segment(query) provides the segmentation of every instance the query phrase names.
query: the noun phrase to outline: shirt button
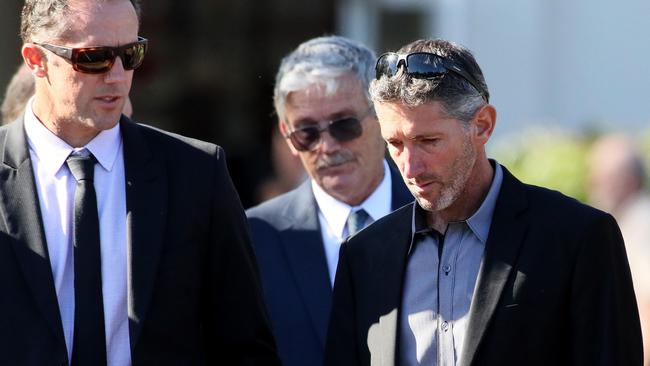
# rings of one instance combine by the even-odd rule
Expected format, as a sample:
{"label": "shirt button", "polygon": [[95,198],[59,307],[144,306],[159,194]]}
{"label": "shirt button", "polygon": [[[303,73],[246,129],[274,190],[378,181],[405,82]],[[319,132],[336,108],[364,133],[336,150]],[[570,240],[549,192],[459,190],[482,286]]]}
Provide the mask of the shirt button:
{"label": "shirt button", "polygon": [[443,331],[447,332],[449,328],[449,325],[447,321],[446,321],[442,323],[442,327]]}
{"label": "shirt button", "polygon": [[443,266],[443,271],[448,275],[451,270],[451,266],[448,264]]}

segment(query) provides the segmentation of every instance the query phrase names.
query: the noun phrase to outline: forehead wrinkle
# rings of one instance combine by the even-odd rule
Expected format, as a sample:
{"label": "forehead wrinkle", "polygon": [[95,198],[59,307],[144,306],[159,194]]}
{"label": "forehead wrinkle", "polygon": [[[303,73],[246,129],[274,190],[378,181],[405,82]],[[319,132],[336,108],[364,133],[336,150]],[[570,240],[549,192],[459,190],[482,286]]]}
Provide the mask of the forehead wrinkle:
{"label": "forehead wrinkle", "polygon": [[[118,46],[132,42],[137,41],[137,38],[132,40],[124,41],[120,40],[124,28],[130,26],[130,19],[122,16],[117,20],[111,18],[102,14],[102,13],[107,6],[116,6],[123,2],[129,5],[129,15],[134,17],[136,28],[136,36],[139,30],[139,23],[137,16],[130,1],[126,0],[105,0],[93,1],[71,0],[66,11],[66,21],[67,25],[64,32],[57,39],[75,45],[87,47],[98,46]],[[101,28],[101,32],[97,31]]]}

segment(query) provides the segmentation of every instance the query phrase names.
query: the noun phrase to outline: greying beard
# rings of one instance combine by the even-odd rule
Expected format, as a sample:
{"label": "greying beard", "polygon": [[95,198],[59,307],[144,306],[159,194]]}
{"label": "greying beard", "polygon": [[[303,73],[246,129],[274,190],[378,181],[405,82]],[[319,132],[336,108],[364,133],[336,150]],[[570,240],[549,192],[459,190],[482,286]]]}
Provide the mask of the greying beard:
{"label": "greying beard", "polygon": [[476,154],[470,142],[469,136],[463,141],[463,154],[454,161],[452,168],[454,175],[451,184],[442,188],[439,197],[432,202],[429,202],[422,198],[416,196],[416,199],[421,207],[427,211],[435,212],[444,210],[453,204],[458,198],[466,186],[476,160]]}

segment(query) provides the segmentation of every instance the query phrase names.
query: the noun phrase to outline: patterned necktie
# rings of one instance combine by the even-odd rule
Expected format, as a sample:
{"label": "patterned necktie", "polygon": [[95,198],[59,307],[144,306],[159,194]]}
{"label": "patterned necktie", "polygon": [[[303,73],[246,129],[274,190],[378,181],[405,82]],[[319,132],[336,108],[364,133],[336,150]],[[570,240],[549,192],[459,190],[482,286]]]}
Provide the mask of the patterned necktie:
{"label": "patterned necktie", "polygon": [[361,209],[356,211],[350,212],[346,224],[348,231],[348,235],[353,235],[357,232],[365,227],[366,222],[369,217],[368,213],[363,209]]}
{"label": "patterned necktie", "polygon": [[99,224],[96,194],[94,186],[94,168],[96,161],[92,154],[84,156],[78,155],[70,155],[66,162],[72,174],[77,182],[74,195],[73,233],[74,265],[75,312],[72,366],[101,366],[106,365],[106,353],[101,268],[101,262]]}

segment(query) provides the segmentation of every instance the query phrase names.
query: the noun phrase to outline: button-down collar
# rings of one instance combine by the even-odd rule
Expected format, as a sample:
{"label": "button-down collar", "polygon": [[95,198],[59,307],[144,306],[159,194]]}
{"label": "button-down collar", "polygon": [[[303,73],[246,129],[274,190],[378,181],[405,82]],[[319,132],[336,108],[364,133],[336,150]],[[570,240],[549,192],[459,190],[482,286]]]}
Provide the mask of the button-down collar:
{"label": "button-down collar", "polygon": [[[489,160],[494,169],[494,176],[489,190],[485,198],[477,211],[464,221],[477,238],[485,245],[487,240],[494,210],[502,182],[503,178],[503,174],[501,166],[494,160]],[[415,201],[412,217],[412,233],[411,246],[409,249],[409,254],[411,251],[415,235],[426,234],[433,230],[428,226],[426,218],[426,211]]]}

